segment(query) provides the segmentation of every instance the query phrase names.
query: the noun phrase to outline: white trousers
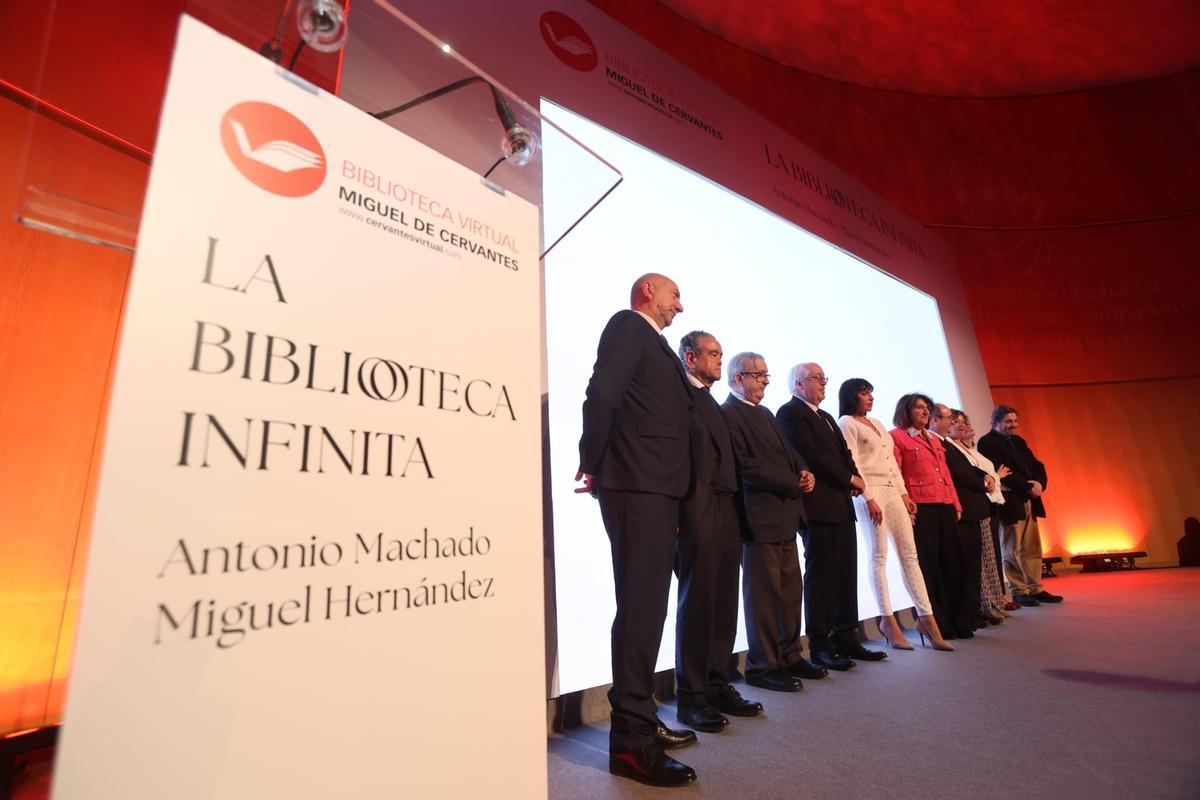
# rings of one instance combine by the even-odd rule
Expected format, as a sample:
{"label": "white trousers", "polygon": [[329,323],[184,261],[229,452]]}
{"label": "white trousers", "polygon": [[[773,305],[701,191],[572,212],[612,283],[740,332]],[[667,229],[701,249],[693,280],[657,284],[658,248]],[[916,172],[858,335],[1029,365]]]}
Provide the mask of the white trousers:
{"label": "white trousers", "polygon": [[866,502],[861,496],[853,499],[860,530],[864,533],[871,559],[872,586],[880,615],[891,615],[893,611],[888,588],[887,573],[888,542],[890,538],[896,550],[905,586],[913,600],[919,616],[930,616],[932,612],[917,554],[912,524],[898,488],[887,486],[877,487],[871,486],[875,501],[881,508],[883,515],[882,523],[877,526],[871,521]]}

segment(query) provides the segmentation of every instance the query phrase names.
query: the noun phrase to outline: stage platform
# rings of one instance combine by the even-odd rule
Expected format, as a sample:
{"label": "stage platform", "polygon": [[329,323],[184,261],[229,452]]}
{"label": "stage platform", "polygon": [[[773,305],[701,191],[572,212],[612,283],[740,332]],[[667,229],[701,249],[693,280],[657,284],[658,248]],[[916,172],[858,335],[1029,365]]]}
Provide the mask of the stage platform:
{"label": "stage platform", "polygon": [[[605,800],[623,798],[846,798],[1010,800],[1015,797],[1091,800],[1200,797],[1200,631],[1200,569],[1171,568],[1092,574],[1066,573],[1050,583],[1053,591],[1067,597],[1063,604],[1021,609],[1002,625],[984,631],[949,654],[918,647],[913,653],[888,650],[889,660],[812,682],[796,695],[781,695],[739,685],[744,695],[763,701],[767,712],[759,718],[735,719],[722,734],[700,734],[700,743],[674,754],[698,770],[700,782],[683,789],[656,789],[611,776],[607,771],[607,725],[584,726],[549,738],[549,795],[552,800]],[[28,759],[13,796],[18,800],[46,800],[49,791],[51,754],[47,749]],[[463,746],[465,754],[503,731],[475,731],[477,739]],[[355,790],[353,765],[347,765],[345,797],[366,799]],[[675,725],[673,703],[661,706],[662,720]],[[492,800],[525,800],[509,797],[499,785]],[[403,751],[403,733],[397,733],[397,752]]]}
{"label": "stage platform", "polygon": [[[607,725],[585,726],[551,738],[549,745],[549,796],[555,800],[668,797],[786,799],[801,797],[976,800],[1050,797],[1060,800],[1113,800],[1200,797],[1200,631],[1200,569],[1171,568],[1092,574],[1065,572],[1047,585],[1066,602],[1015,611],[1011,619],[956,644],[958,652],[888,650],[889,660],[806,683],[803,691],[790,696],[738,685],[744,695],[763,701],[767,712],[759,718],[734,719],[723,734],[699,734],[699,744],[672,753],[698,771],[699,783],[684,789],[654,789],[607,773]],[[662,705],[660,717],[675,725],[673,704]]]}

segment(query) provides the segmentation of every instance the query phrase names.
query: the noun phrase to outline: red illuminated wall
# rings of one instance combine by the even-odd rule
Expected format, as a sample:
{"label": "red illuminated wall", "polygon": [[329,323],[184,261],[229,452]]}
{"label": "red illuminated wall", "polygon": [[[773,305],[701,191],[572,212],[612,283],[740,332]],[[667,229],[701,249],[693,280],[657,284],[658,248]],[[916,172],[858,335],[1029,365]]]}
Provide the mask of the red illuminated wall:
{"label": "red illuminated wall", "polygon": [[[0,3],[0,29],[9,32],[0,52],[0,735],[60,721],[72,653],[105,403],[131,257],[128,253],[34,230],[13,221],[30,184],[131,216],[139,215],[177,21],[184,8],[255,50],[268,38],[282,3],[277,0],[127,0],[102,4],[89,0],[59,0],[55,3]],[[334,87],[339,57],[305,50],[296,71],[324,88]],[[287,59],[294,53],[299,34],[289,25],[282,45]]]}
{"label": "red illuminated wall", "polygon": [[1048,552],[1070,553],[1137,546],[1149,550],[1151,562],[1174,562],[1184,516],[1200,514],[1200,179],[1200,71],[1116,87],[1035,97],[980,99],[929,96],[855,86],[784,66],[717,38],[658,4],[628,0],[591,0],[597,6],[790,132],[945,238],[955,251],[994,398],[1022,410],[1023,433],[1049,468],[1048,519],[1043,528]]}

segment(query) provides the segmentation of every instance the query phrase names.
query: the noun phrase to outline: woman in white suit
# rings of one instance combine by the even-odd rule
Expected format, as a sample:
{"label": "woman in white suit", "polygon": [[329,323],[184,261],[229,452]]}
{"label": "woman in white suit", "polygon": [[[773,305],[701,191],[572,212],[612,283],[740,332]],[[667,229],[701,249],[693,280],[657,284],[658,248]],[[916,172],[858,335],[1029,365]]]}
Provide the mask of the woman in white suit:
{"label": "woman in white suit", "polygon": [[918,507],[909,497],[894,454],[894,440],[881,422],[867,416],[873,407],[873,385],[864,379],[852,378],[842,384],[839,391],[839,425],[866,487],[865,491],[853,500],[860,529],[865,532],[871,556],[872,585],[878,605],[880,631],[893,649],[911,650],[912,646],[894,618],[887,583],[886,567],[889,537],[897,551],[905,585],[916,606],[918,630],[940,650],[954,650],[942,637],[932,612],[914,541],[912,518]]}

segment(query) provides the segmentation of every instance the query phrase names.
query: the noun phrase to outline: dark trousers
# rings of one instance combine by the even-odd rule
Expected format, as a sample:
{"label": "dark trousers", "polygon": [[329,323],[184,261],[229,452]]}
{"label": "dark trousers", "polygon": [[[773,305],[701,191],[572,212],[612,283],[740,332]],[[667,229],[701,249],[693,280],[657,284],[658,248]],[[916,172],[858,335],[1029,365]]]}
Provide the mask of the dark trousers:
{"label": "dark trousers", "polygon": [[960,587],[962,582],[961,551],[959,546],[955,506],[948,504],[919,504],[914,529],[914,536],[919,562],[935,619],[943,635],[958,635],[953,614],[952,596],[947,587]]}
{"label": "dark trousers", "polygon": [[800,626],[804,587],[795,536],[783,543],[744,543],[742,548],[743,594],[748,643],[746,674],[764,673],[789,666],[802,656]]}
{"label": "dark trousers", "polygon": [[610,539],[616,600],[616,609],[611,636],[613,685],[608,694],[611,706],[610,749],[615,752],[629,752],[653,743],[653,733],[658,724],[657,707],[653,694],[653,677],[667,609],[678,522],[678,500],[661,495],[600,489],[597,494],[604,524]]}
{"label": "dark trousers", "polygon": [[948,592],[953,592],[949,596],[954,599],[952,604],[954,608],[952,615],[955,629],[960,631],[978,628],[981,605],[981,573],[982,569],[981,528],[979,521],[960,522],[956,525],[957,530],[961,570],[958,587],[947,587]]}
{"label": "dark trousers", "polygon": [[841,523],[810,522],[802,532],[805,551],[804,588],[806,630],[812,652],[829,649],[831,639],[838,640],[841,636],[856,635],[858,622],[857,589],[857,533],[853,522]]}
{"label": "dark trousers", "polygon": [[730,670],[737,625],[739,571],[741,542],[734,496],[710,494],[704,498],[703,517],[695,518],[685,509],[677,542],[676,571],[679,581],[676,627],[676,676],[679,708],[698,708],[721,696],[729,685],[732,674]]}

